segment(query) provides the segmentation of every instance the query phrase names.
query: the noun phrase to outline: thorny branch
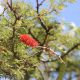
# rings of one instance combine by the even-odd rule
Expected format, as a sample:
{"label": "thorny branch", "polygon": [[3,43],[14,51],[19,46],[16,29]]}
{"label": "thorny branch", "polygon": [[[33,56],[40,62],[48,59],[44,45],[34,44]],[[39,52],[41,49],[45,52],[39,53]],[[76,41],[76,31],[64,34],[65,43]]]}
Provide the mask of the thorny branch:
{"label": "thorny branch", "polygon": [[[38,21],[39,20],[41,25],[45,30],[47,33],[47,29],[46,26],[43,22],[40,17],[38,17]],[[36,9],[37,7],[37,12],[38,16],[40,15],[39,12],[39,2],[40,1],[36,0],[37,5]]]}
{"label": "thorny branch", "polygon": [[[79,46],[80,46],[80,42],[78,43],[77,43],[70,48],[66,53],[61,56],[61,59],[65,58],[68,54]],[[57,59],[55,60],[48,61],[50,60],[46,61],[42,61],[46,63],[47,62],[53,62],[59,60]]]}

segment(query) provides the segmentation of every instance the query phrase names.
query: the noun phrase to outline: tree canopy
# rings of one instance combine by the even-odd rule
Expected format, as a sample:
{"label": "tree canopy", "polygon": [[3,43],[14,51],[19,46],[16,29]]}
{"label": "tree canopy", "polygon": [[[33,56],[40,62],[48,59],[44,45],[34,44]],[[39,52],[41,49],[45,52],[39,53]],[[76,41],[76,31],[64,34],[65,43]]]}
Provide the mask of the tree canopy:
{"label": "tree canopy", "polygon": [[[0,73],[1,77],[6,77],[10,79],[11,80],[30,80],[33,78],[35,78],[37,80],[61,80],[66,77],[64,76],[69,73],[68,80],[71,80],[71,76],[73,72],[77,75],[77,79],[79,79],[80,73],[80,55],[79,57],[80,51],[80,27],[73,24],[74,23],[67,22],[63,20],[58,20],[57,17],[59,17],[61,11],[69,5],[67,4],[72,4],[76,1],[74,0],[34,0],[35,8],[34,7],[32,4],[33,3],[28,3],[27,1],[23,0],[4,0],[0,5],[2,6],[4,10],[3,11],[0,15]],[[28,34],[32,38],[38,42],[40,47],[33,47],[26,45],[20,41],[20,35],[22,35],[23,34]],[[57,77],[53,76],[54,74],[58,75]],[[53,53],[49,51],[51,51],[52,49]]]}

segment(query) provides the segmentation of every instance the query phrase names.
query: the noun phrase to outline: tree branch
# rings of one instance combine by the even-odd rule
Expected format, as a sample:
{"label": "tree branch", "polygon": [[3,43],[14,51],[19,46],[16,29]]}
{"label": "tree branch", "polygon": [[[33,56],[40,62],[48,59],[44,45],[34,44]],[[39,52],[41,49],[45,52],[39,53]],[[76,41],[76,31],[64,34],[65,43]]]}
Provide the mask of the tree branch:
{"label": "tree branch", "polygon": [[44,24],[40,17],[39,10],[40,5],[41,5],[42,5],[45,0],[41,1],[41,3],[39,5],[39,1],[37,0],[36,0],[37,8],[37,13],[39,17],[38,16],[38,20],[39,20],[41,25],[46,32],[46,33],[43,43],[40,45],[44,45],[47,39],[47,37],[49,33],[47,32],[51,31],[49,30],[53,28],[48,28],[48,30],[45,24]]}
{"label": "tree branch", "polygon": [[10,4],[12,8],[12,0],[10,0]]}
{"label": "tree branch", "polygon": [[45,37],[42,44],[41,45],[43,46],[45,44],[48,37],[48,35],[50,35],[49,31],[54,27],[49,27],[47,30]]}
{"label": "tree branch", "polygon": [[[78,43],[77,43],[69,49],[66,53],[61,56],[62,59],[68,55],[68,54],[79,46],[80,46],[80,42]],[[59,60],[57,59],[53,60],[50,61],[48,60],[46,61],[42,61],[46,63],[47,62],[53,62]]]}
{"label": "tree branch", "polygon": [[41,42],[35,37],[31,31],[31,29],[27,30],[30,32],[27,33],[31,34],[32,37],[37,41],[39,41],[37,42],[41,44]]}
{"label": "tree branch", "polygon": [[10,9],[14,14],[15,17],[17,18],[15,10],[14,11],[12,7],[7,1],[7,4]]}
{"label": "tree branch", "polygon": [[37,14],[39,14],[39,4],[38,0],[36,0],[37,7],[36,5],[37,10]]}
{"label": "tree branch", "polygon": [[4,13],[6,9],[5,7],[3,11],[0,15],[1,17]]}
{"label": "tree branch", "polygon": [[37,8],[38,20],[39,20],[41,25],[46,31],[47,33],[47,29],[46,26],[43,22],[40,17],[39,10],[39,2],[40,1],[36,0],[37,7],[35,8]]}
{"label": "tree branch", "polygon": [[7,2],[6,2],[8,6],[13,13],[15,17],[15,20],[13,24],[12,23],[13,28],[11,29],[13,29],[13,33],[11,38],[12,40],[12,51],[14,55],[13,56],[18,59],[20,58],[17,56],[16,57],[15,46],[15,34],[16,30],[15,27],[17,20],[20,20],[21,16],[17,16],[17,14],[15,10],[13,9],[12,4],[12,0],[10,0],[10,5],[7,0]]}
{"label": "tree branch", "polygon": [[40,4],[38,5],[40,6],[47,0],[42,0]]}
{"label": "tree branch", "polygon": [[10,9],[13,13],[16,19],[16,20],[20,20],[21,16],[17,16],[16,11],[13,9],[12,4],[11,2],[11,6],[7,1],[7,4]]}
{"label": "tree branch", "polygon": [[77,43],[69,49],[66,53],[67,54],[65,54],[61,56],[62,58],[69,54],[70,52],[77,48],[80,44],[80,43]]}

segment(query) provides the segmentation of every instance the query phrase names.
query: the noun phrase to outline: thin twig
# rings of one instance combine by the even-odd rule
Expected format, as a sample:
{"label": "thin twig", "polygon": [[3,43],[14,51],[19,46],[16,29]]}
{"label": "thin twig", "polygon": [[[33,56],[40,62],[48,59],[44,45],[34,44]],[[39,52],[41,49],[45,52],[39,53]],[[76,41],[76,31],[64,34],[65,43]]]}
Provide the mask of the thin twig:
{"label": "thin twig", "polygon": [[38,5],[40,6],[47,0],[42,0],[40,4]]}
{"label": "thin twig", "polygon": [[2,13],[3,14],[0,14],[1,17],[4,13],[6,9],[5,7]]}

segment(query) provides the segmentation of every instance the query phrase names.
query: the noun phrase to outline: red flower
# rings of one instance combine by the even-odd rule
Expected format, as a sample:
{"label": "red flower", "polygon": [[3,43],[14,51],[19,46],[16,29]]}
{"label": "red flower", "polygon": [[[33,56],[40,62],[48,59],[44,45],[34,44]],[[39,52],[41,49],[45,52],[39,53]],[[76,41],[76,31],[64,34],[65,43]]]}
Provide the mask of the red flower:
{"label": "red flower", "polygon": [[20,41],[21,41],[25,44],[32,47],[36,47],[40,44],[38,42],[27,34],[21,34],[20,37]]}

